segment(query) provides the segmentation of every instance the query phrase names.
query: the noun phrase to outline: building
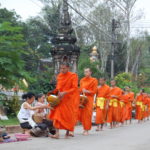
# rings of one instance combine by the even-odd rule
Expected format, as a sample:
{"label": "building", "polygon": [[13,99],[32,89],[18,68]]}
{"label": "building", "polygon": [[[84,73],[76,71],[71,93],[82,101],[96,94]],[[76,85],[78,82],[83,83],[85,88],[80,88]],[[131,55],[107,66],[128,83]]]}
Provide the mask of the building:
{"label": "building", "polygon": [[77,72],[77,65],[80,52],[80,48],[75,44],[77,40],[74,34],[74,30],[73,30],[70,16],[68,10],[68,5],[67,0],[63,0],[63,5],[61,15],[61,19],[60,21],[58,34],[52,38],[51,43],[52,41],[53,46],[50,52],[51,52],[52,57],[53,61],[54,69],[54,75],[57,75],[59,72],[60,64],[63,62],[69,63],[70,65],[70,70],[73,72]]}

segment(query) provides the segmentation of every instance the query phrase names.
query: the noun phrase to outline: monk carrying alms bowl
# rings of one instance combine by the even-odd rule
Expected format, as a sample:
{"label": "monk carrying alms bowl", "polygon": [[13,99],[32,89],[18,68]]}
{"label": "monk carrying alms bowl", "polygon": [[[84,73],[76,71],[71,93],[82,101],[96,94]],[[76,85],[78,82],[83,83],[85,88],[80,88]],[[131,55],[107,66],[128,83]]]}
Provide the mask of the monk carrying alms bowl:
{"label": "monk carrying alms bowl", "polygon": [[83,95],[80,95],[80,106],[78,107],[83,108],[84,108],[88,101],[88,100],[87,96]]}
{"label": "monk carrying alms bowl", "polygon": [[60,102],[60,98],[59,100],[58,96],[54,95],[49,95],[47,98],[47,102],[49,103],[51,107],[56,107]]}

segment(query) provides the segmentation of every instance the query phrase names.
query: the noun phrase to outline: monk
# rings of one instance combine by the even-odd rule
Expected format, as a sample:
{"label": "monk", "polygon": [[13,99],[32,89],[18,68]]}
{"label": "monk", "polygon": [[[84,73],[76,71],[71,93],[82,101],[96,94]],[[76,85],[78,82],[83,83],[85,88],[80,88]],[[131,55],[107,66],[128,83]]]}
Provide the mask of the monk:
{"label": "monk", "polygon": [[126,105],[126,121],[128,121],[129,120],[131,124],[132,116],[132,104],[134,100],[134,92],[132,92],[130,87],[128,86],[126,86],[125,89],[128,99]]}
{"label": "monk", "polygon": [[131,123],[132,115],[132,103],[134,99],[134,93],[129,90],[131,89],[127,86],[126,86],[124,91],[123,92],[123,93],[120,99],[120,104],[121,112],[120,110],[121,118],[120,122],[123,123],[126,121],[126,125],[128,120],[130,120],[130,124]]}
{"label": "monk", "polygon": [[150,94],[148,94],[148,118],[147,118],[149,121],[150,111]]}
{"label": "monk", "polygon": [[143,102],[143,109],[142,107],[143,115],[143,119],[144,121],[148,120],[148,94],[146,93],[144,93]]}
{"label": "monk", "polygon": [[123,89],[122,94],[120,97],[120,102],[119,100],[120,105],[119,109],[120,117],[120,123],[122,123],[122,125],[123,125],[126,119],[126,114],[127,112],[126,105],[128,101],[128,96],[125,90],[124,91]]}
{"label": "monk", "polygon": [[78,82],[78,78],[77,74],[73,73],[69,71],[69,65],[65,63],[62,63],[60,67],[60,74],[58,74],[57,79],[57,83],[56,88],[57,89],[53,90],[58,92],[58,97],[61,101],[59,105],[54,108],[55,109],[51,111],[49,118],[52,120],[53,120],[54,126],[56,129],[56,134],[51,137],[54,138],[58,139],[59,137],[59,130],[62,129],[66,130],[66,137],[70,136],[69,135],[69,131],[73,131],[76,123],[77,118],[77,114],[76,114],[79,107],[79,101]]}
{"label": "monk", "polygon": [[107,101],[109,94],[110,88],[106,83],[106,79],[104,78],[100,78],[99,80],[100,86],[98,86],[97,94],[96,103],[96,121],[95,123],[97,124],[97,128],[96,131],[99,131],[103,129],[103,126],[106,120],[107,103]]}
{"label": "monk", "polygon": [[135,99],[136,105],[136,114],[135,119],[139,120],[138,121],[138,123],[141,123],[143,119],[143,110],[142,112],[143,105],[144,91],[144,89],[143,89],[139,92],[141,93],[138,93]]}
{"label": "monk", "polygon": [[111,80],[111,86],[109,94],[109,106],[107,116],[107,123],[110,123],[110,128],[112,129],[114,126],[115,128],[118,123],[119,121],[120,123],[120,116],[119,112],[120,102],[119,104],[120,97],[122,94],[122,90],[118,87],[116,86],[116,82],[115,80]]}
{"label": "monk", "polygon": [[93,109],[94,95],[96,94],[98,83],[97,79],[92,77],[92,72],[90,68],[86,68],[85,70],[84,68],[84,73],[85,77],[80,80],[80,93],[86,96],[87,96],[88,100],[87,104],[83,107],[85,108],[80,108],[79,113],[80,111],[79,120],[82,124],[84,129],[83,134],[84,135],[88,135],[88,131],[91,129],[92,123],[92,115]]}

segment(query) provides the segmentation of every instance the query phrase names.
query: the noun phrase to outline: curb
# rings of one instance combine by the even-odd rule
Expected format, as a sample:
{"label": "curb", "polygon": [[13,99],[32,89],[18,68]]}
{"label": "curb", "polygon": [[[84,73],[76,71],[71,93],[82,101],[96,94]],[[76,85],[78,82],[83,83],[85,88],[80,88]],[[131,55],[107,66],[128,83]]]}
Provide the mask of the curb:
{"label": "curb", "polygon": [[10,125],[12,126],[7,126],[5,127],[8,134],[9,133],[15,133],[22,132],[22,130],[20,126],[21,125]]}

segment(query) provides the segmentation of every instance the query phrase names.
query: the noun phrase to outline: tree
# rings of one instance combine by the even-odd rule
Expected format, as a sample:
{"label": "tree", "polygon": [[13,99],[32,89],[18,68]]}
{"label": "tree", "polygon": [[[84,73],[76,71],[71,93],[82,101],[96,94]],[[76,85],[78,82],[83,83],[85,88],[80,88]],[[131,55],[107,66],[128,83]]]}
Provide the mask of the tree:
{"label": "tree", "polygon": [[26,75],[26,74],[23,68],[24,68],[24,63],[21,58],[21,55],[23,52],[24,47],[26,43],[25,43],[23,39],[23,35],[21,33],[22,28],[21,27],[12,25],[10,22],[2,22],[4,23],[0,23],[0,84],[5,87],[8,88],[10,88],[17,83],[19,83],[19,81],[20,79],[25,77]]}
{"label": "tree", "polygon": [[119,20],[122,22],[124,22],[124,24],[122,26],[122,30],[125,34],[123,35],[125,35],[125,39],[127,44],[126,61],[125,71],[127,74],[130,70],[129,71],[130,63],[131,50],[130,43],[131,27],[130,28],[131,22],[133,19],[134,21],[139,17],[140,17],[142,16],[138,16],[138,17],[133,15],[133,9],[137,0],[108,0],[115,6],[116,6],[115,8],[119,9],[119,13],[121,10],[122,17],[123,18]]}
{"label": "tree", "polygon": [[44,6],[39,15],[39,16],[28,19],[26,23],[24,25],[24,30],[25,40],[27,44],[26,48],[26,52],[22,57],[25,62],[25,68],[29,73],[30,71],[31,77],[35,79],[31,81],[29,81],[29,90],[31,90],[35,92],[35,93],[42,92],[46,93],[46,91],[50,88],[52,88],[50,84],[50,80],[51,80],[53,74],[52,69],[53,69],[50,65],[48,69],[47,65],[44,66],[44,71],[39,69],[40,67],[41,59],[51,59],[50,49],[52,48],[51,42],[51,38],[56,34],[58,30],[59,18],[59,11],[60,7],[58,3],[58,5],[49,5],[45,2],[44,1]]}
{"label": "tree", "polygon": [[79,58],[78,69],[78,73],[80,80],[84,75],[84,69],[87,68],[91,68],[92,72],[92,76],[98,78],[103,75],[105,74],[103,73],[102,73],[98,66],[101,64],[98,62],[92,62],[90,61],[90,57],[89,55],[91,47],[87,46],[88,47],[82,47],[81,50],[81,54]]}
{"label": "tree", "polygon": [[28,19],[26,23],[24,28],[25,28],[24,32],[25,36],[25,39],[28,44],[26,48],[26,55],[23,56],[23,59],[26,60],[26,68],[28,71],[32,71],[33,74],[36,74],[38,71],[39,63],[41,58],[47,58],[51,57],[50,53],[51,45],[51,39],[56,33],[58,29],[59,19],[59,5],[55,6],[56,7],[50,6],[49,6],[46,4],[40,13],[41,14],[37,17],[32,18]]}
{"label": "tree", "polygon": [[0,8],[0,23],[7,22],[9,22],[13,24],[14,25],[18,25],[22,23],[20,20],[20,16],[15,13],[17,12],[10,10],[12,11],[5,9],[7,8]]}

